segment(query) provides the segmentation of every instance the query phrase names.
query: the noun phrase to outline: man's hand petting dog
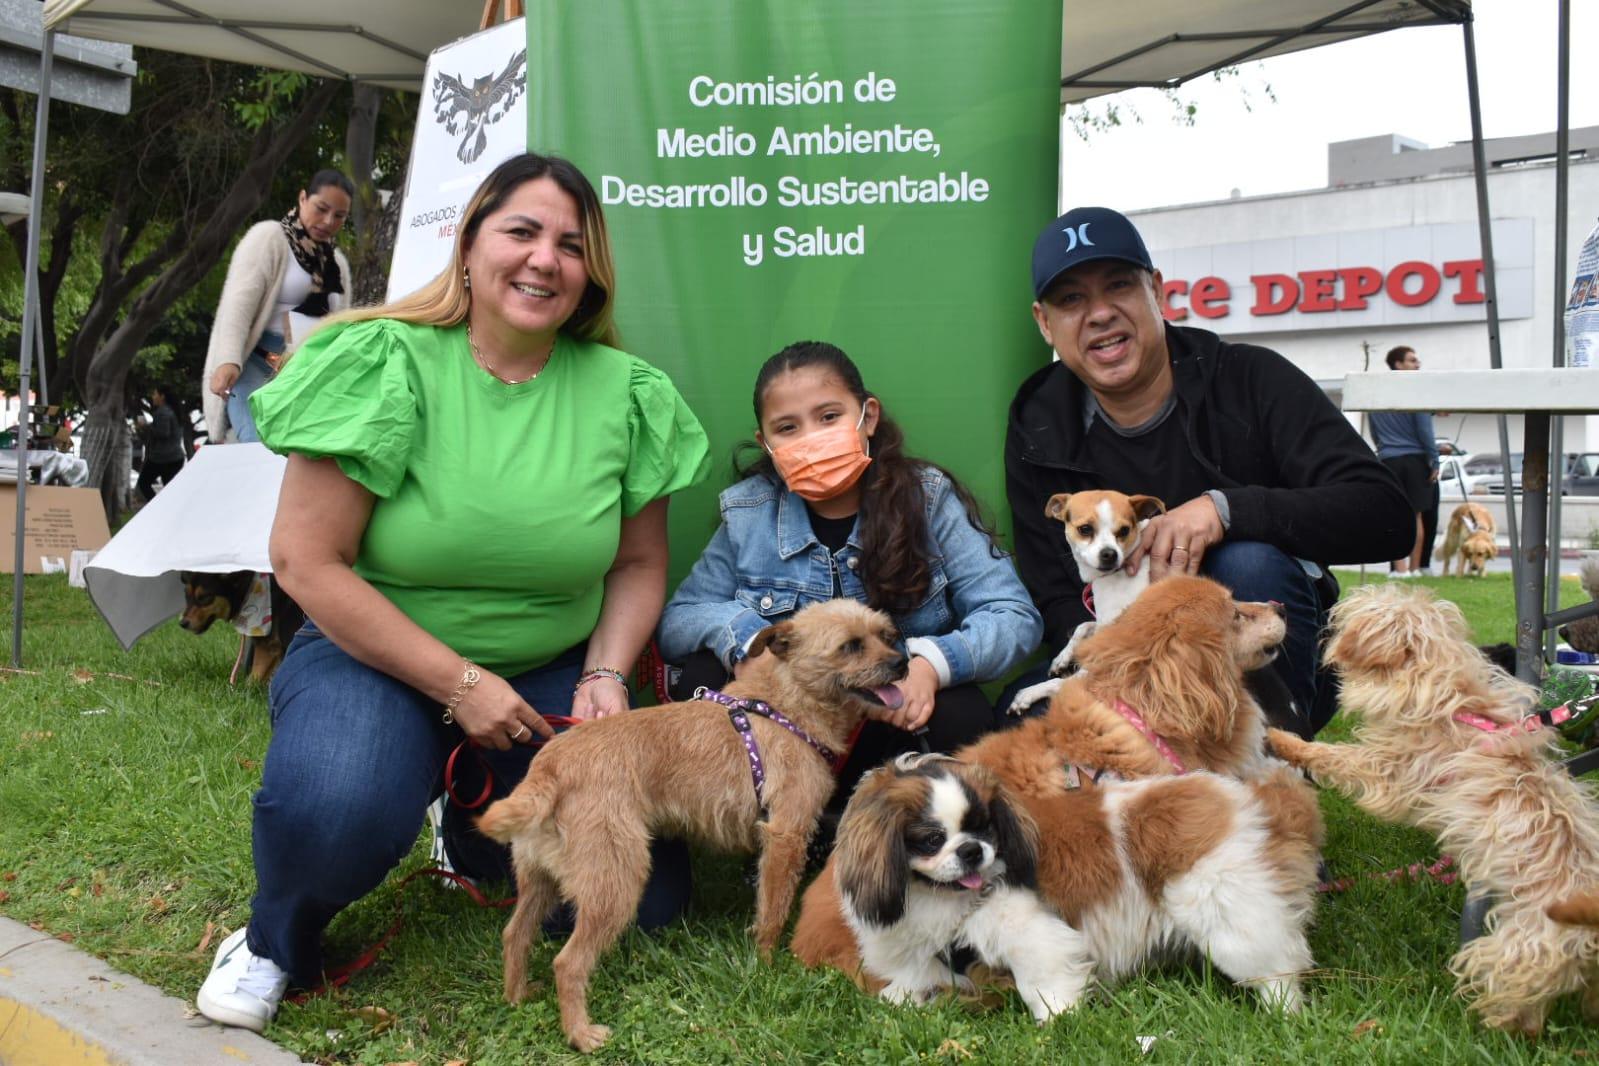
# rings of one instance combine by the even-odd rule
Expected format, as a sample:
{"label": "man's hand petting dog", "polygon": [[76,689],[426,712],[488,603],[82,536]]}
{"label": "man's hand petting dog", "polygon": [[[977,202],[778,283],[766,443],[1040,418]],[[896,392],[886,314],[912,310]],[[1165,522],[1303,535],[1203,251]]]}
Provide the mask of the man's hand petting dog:
{"label": "man's hand petting dog", "polygon": [[525,744],[550,739],[554,734],[552,728],[537,711],[521,698],[504,678],[484,669],[480,681],[468,691],[453,713],[465,734],[479,745],[501,751],[509,750],[513,744]]}
{"label": "man's hand petting dog", "polygon": [[1171,573],[1198,574],[1204,556],[1209,547],[1220,542],[1225,532],[1214,503],[1209,495],[1202,495],[1149,520],[1137,547],[1127,558],[1123,568],[1130,574],[1135,573],[1146,554],[1150,560],[1150,579],[1155,581]]}

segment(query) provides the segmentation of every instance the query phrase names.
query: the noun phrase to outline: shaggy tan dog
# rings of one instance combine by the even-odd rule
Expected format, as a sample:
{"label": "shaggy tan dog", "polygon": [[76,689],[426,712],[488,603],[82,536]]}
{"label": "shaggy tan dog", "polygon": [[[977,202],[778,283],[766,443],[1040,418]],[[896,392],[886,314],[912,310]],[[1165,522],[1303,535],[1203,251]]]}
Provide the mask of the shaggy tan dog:
{"label": "shaggy tan dog", "polygon": [[[1203,951],[1236,980],[1259,986],[1268,1000],[1291,1008],[1299,1005],[1298,972],[1311,964],[1304,933],[1311,911],[1323,829],[1314,791],[1296,772],[1264,753],[1264,716],[1242,682],[1243,671],[1267,664],[1285,632],[1282,617],[1272,605],[1236,603],[1224,587],[1203,578],[1176,576],[1150,586],[1116,621],[1100,629],[1080,647],[1084,672],[1068,680],[1045,715],[967,746],[956,757],[991,770],[1040,827],[1037,893],[1085,937],[1086,952],[1101,980],[1123,976],[1160,955],[1163,946],[1187,945]],[[791,948],[804,964],[836,966],[874,994],[885,982],[863,967],[859,947],[843,913],[836,853],[805,893]],[[1179,766],[1114,706],[1118,699],[1132,706]],[[1203,916],[1182,901],[1207,899]]]}
{"label": "shaggy tan dog", "polygon": [[1238,778],[1252,777],[1266,765],[1263,719],[1244,682],[1244,672],[1270,664],[1287,631],[1280,607],[1266,603],[1238,603],[1224,586],[1205,578],[1176,575],[1150,586],[1113,622],[1100,628],[1079,646],[1077,658],[1083,670],[1065,681],[1044,715],[979,741],[961,757],[991,765],[1015,788],[1023,780],[1055,792],[1066,789],[1073,766],[1090,775],[1104,771],[1128,778],[1170,773],[1178,769],[1116,704],[1131,708],[1167,747],[1184,769],[1203,769]]}
{"label": "shaggy tan dog", "polygon": [[[511,845],[519,900],[503,934],[505,996],[513,1004],[526,995],[526,963],[543,918],[560,898],[576,905],[575,929],[553,963],[562,1027],[573,1047],[591,1052],[609,1037],[609,1028],[589,1022],[586,999],[588,980],[598,959],[632,921],[649,874],[649,843],[658,831],[678,834],[725,851],[760,851],[754,937],[763,954],[770,955],[786,922],[818,816],[835,785],[831,766],[811,744],[769,719],[749,713],[764,773],[765,818],[752,781],[752,761],[725,705],[697,699],[587,722],[556,737],[534,760],[524,781],[478,821],[484,834]],[[853,727],[873,706],[898,705],[894,681],[905,675],[906,661],[889,618],[852,600],[819,603],[756,635],[745,677],[726,687],[726,695],[764,701],[833,753],[842,750]]]}
{"label": "shaggy tan dog", "polygon": [[1496,524],[1491,512],[1479,504],[1464,501],[1454,509],[1450,518],[1440,556],[1443,575],[1448,575],[1451,558],[1458,554],[1457,576],[1464,576],[1468,570],[1477,577],[1485,574],[1488,563],[1497,556],[1498,550],[1495,538]]}
{"label": "shaggy tan dog", "polygon": [[1461,993],[1488,1025],[1535,1036],[1540,1031],[1553,998],[1586,987],[1588,1008],[1595,1006],[1599,930],[1556,921],[1550,914],[1581,922],[1599,882],[1599,808],[1588,785],[1574,780],[1553,757],[1555,732],[1526,719],[1535,691],[1489,665],[1472,644],[1460,609],[1420,588],[1370,585],[1355,590],[1333,609],[1327,659],[1343,676],[1343,705],[1361,713],[1352,744],[1311,743],[1272,729],[1269,739],[1277,752],[1378,817],[1431,831],[1460,864],[1464,880],[1498,899],[1486,917],[1486,934],[1465,944],[1449,963]]}

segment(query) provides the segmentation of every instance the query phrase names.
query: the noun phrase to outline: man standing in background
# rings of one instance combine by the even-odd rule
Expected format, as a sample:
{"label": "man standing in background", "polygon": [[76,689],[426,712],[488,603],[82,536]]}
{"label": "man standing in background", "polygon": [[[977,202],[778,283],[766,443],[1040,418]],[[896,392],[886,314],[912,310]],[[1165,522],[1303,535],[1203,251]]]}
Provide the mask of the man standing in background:
{"label": "man standing in background", "polygon": [[[1370,431],[1379,456],[1397,478],[1415,515],[1415,543],[1408,557],[1393,561],[1390,572],[1392,577],[1411,578],[1421,572],[1421,560],[1429,541],[1427,513],[1432,512],[1431,532],[1435,533],[1438,499],[1439,457],[1431,413],[1378,411],[1370,414]],[[1415,350],[1407,346],[1397,346],[1388,351],[1385,360],[1390,370],[1415,371],[1422,367]]]}

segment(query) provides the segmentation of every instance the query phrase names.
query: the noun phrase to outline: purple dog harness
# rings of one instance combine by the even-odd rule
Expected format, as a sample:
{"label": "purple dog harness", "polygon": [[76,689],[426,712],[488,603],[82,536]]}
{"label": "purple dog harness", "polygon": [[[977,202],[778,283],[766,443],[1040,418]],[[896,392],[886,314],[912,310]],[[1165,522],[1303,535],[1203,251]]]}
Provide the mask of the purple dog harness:
{"label": "purple dog harness", "polygon": [[722,705],[728,709],[730,721],[739,734],[748,756],[753,784],[759,806],[764,814],[767,809],[764,797],[765,770],[763,760],[748,717],[751,713],[764,717],[807,743],[832,767],[836,765],[837,757],[833,751],[812,737],[781,713],[763,701],[739,698],[702,686],[694,691],[692,699],[711,701]]}

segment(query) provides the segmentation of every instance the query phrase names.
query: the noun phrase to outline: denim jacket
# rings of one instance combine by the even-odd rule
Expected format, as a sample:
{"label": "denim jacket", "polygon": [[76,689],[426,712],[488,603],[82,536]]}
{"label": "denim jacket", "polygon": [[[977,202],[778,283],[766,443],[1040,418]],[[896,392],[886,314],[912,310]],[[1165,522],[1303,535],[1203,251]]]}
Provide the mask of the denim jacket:
{"label": "denim jacket", "polygon": [[[835,574],[843,595],[865,602],[868,596],[857,570],[861,552],[858,526],[840,551],[831,554],[814,536],[804,501],[781,484],[755,475],[725,490],[720,497],[722,524],[665,609],[656,635],[660,652],[667,661],[679,662],[702,647],[713,651],[728,668],[743,657],[748,643],[760,629],[788,618],[803,606],[832,598]],[[971,524],[959,498],[942,472],[927,466],[921,473],[932,552],[930,589],[921,605],[893,616],[911,655],[921,655],[935,668],[942,686],[1000,678],[1033,651],[1042,637],[1042,622],[1008,557],[995,558],[986,535]]]}

